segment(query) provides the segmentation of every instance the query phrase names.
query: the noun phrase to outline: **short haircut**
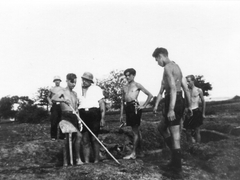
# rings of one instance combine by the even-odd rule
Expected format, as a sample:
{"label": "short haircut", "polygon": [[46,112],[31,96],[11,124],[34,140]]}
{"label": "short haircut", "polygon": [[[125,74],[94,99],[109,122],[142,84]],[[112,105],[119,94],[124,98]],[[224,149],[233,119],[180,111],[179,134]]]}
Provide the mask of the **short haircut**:
{"label": "short haircut", "polygon": [[66,78],[68,78],[66,79],[72,82],[75,81],[73,80],[77,78],[76,74],[72,73],[68,73],[70,74],[67,74]]}
{"label": "short haircut", "polygon": [[136,70],[132,68],[128,68],[128,70],[127,68],[124,72],[125,77],[127,72],[128,74],[128,71],[130,75],[134,75],[135,77],[136,73]]}
{"label": "short haircut", "polygon": [[152,56],[156,58],[160,55],[158,54],[162,54],[166,57],[168,57],[168,53],[167,49],[160,47],[162,48],[156,48],[152,55]]}
{"label": "short haircut", "polygon": [[194,75],[189,75],[187,76],[186,77],[186,78],[190,78],[194,83],[196,80]]}

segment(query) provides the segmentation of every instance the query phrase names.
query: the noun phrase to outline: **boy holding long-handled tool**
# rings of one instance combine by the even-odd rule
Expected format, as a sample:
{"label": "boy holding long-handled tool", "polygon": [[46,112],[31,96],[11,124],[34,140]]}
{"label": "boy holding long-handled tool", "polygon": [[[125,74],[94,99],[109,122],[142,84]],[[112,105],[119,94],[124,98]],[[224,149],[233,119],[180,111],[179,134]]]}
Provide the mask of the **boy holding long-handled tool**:
{"label": "boy holding long-handled tool", "polygon": [[[78,119],[75,113],[78,109],[78,102],[77,93],[72,89],[75,87],[77,80],[77,76],[72,73],[68,73],[66,77],[67,86],[68,87],[64,88],[55,95],[52,98],[53,101],[61,103],[61,107],[62,113],[61,119],[70,122],[77,130],[75,134],[75,142],[74,144],[76,156],[76,165],[80,165],[84,163],[80,160],[80,144],[82,137],[82,135],[80,131],[81,129],[81,124]],[[66,149],[66,145],[64,148],[64,166],[68,166],[67,160]],[[68,138],[65,138],[65,144],[67,144],[67,142]]]}
{"label": "boy holding long-handled tool", "polygon": [[[91,140],[94,140],[94,149],[97,145],[98,147],[98,148],[93,150],[95,150],[95,163],[99,161],[99,145],[101,145],[112,158],[119,164],[120,164],[118,160],[114,158],[114,157],[108,150],[101,142],[97,137],[96,130],[98,130],[99,132],[100,128],[100,123],[101,121],[101,125],[104,125],[104,120],[105,114],[104,103],[103,101],[99,101],[102,113],[100,115],[101,119],[100,122],[96,124],[90,124],[93,122],[89,121],[89,117],[91,118],[96,117],[90,113],[90,115],[88,112],[83,114],[84,120],[80,118],[78,111],[78,103],[77,94],[73,91],[71,90],[75,87],[76,83],[76,75],[74,74],[70,74],[72,75],[67,75],[67,78],[68,87],[60,93],[54,97],[55,102],[56,101],[61,102],[62,111],[64,112],[62,117],[62,119],[67,120],[68,120],[79,130],[81,130],[77,132],[77,138],[75,142],[76,143],[75,148],[76,155],[77,159],[76,161],[77,165],[83,164],[83,163],[80,158],[80,143],[82,138],[82,134],[79,132],[82,131],[84,135],[83,141],[84,140],[87,142],[82,141],[84,146],[86,142],[87,144],[89,139],[91,136]],[[85,157],[85,163],[89,162],[90,149],[87,149],[87,155],[85,149],[84,159]],[[84,73],[82,77],[83,78],[87,78],[90,80],[94,79],[92,75],[88,73]],[[88,104],[89,106],[89,101],[85,101],[81,98],[82,107]],[[83,86],[83,88],[89,88],[92,81],[88,83],[82,83],[84,84],[88,86]],[[98,97],[102,95],[101,94],[101,93],[97,96],[96,95],[93,90],[92,95]],[[67,116],[63,115],[67,113],[71,114]],[[83,92],[83,96],[85,93],[85,99],[86,97],[86,92]],[[90,109],[86,108],[83,110],[90,111],[88,110]],[[69,119],[65,119],[69,116],[72,117]],[[91,91],[87,93],[91,95]],[[95,125],[99,128],[96,129]],[[94,125],[95,129],[93,128]],[[69,79],[70,82],[68,82]],[[89,148],[91,147],[86,147]]]}

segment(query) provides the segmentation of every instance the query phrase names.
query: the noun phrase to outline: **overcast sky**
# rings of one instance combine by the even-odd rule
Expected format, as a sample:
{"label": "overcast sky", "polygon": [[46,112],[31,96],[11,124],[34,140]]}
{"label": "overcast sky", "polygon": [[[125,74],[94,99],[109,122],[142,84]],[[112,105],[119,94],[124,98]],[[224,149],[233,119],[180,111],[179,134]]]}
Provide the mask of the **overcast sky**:
{"label": "overcast sky", "polygon": [[137,72],[136,81],[140,83],[156,96],[159,90],[163,72],[163,68],[159,66],[152,56],[153,51],[157,47],[167,48],[169,52],[169,58],[179,64],[185,76],[190,74],[203,75],[206,81],[212,83],[213,89],[210,93],[210,97],[232,97],[240,94],[240,73],[239,69],[240,55],[240,2],[236,1],[125,1],[71,1],[47,0],[37,1],[31,0],[0,2],[0,81],[1,85],[0,96],[26,95],[32,98],[40,87],[53,86],[52,80],[54,75],[60,75],[63,81],[61,85],[66,87],[65,78],[67,73],[76,73],[78,77],[77,92],[80,85],[81,75],[86,71],[92,72],[96,78],[101,78],[107,75],[112,70],[116,69],[123,70],[132,66]]}

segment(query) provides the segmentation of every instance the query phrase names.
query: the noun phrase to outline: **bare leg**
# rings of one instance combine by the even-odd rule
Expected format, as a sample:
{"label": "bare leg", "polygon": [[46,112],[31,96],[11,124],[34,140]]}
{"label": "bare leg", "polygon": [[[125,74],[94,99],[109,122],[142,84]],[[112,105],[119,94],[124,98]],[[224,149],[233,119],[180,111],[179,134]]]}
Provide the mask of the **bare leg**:
{"label": "bare leg", "polygon": [[192,143],[192,139],[191,130],[187,129],[186,132],[186,138],[187,142]]}
{"label": "bare leg", "polygon": [[91,135],[91,140],[93,145],[94,159],[94,163],[98,163],[99,161],[99,156],[100,146],[97,140],[92,136]]}
{"label": "bare leg", "polygon": [[141,131],[138,127],[138,135],[139,139],[137,149],[138,149],[138,153],[137,156],[142,157],[144,157],[144,154],[142,150],[142,136]]}
{"label": "bare leg", "polygon": [[180,125],[176,125],[174,126],[170,126],[169,129],[172,137],[173,145],[173,149],[179,149],[180,147]]}
{"label": "bare leg", "polygon": [[133,137],[133,149],[131,154],[127,156],[126,156],[122,159],[136,159],[136,150],[139,144],[139,133],[138,126],[134,126],[132,127]]}
{"label": "bare leg", "polygon": [[164,122],[165,121],[161,121],[159,125],[158,126],[158,130],[160,134],[161,134],[164,139],[170,137],[170,133],[168,127]]}
{"label": "bare leg", "polygon": [[195,130],[195,139],[197,143],[200,143],[201,142],[201,138],[200,129],[198,126]]}
{"label": "bare leg", "polygon": [[134,126],[133,128],[132,126],[133,136],[134,134],[133,143],[133,149],[132,154],[136,156],[136,151],[139,144],[140,139],[139,135],[139,131],[138,126]]}
{"label": "bare leg", "polygon": [[76,165],[80,165],[83,164],[83,163],[80,157],[80,145],[82,137],[82,134],[79,132],[77,132],[76,137],[75,144],[74,142],[75,147],[76,159]]}
{"label": "bare leg", "polygon": [[90,141],[89,136],[89,132],[84,132],[83,135],[83,139],[82,137],[83,143],[83,152],[85,163],[89,163],[90,153],[90,143],[89,139]]}

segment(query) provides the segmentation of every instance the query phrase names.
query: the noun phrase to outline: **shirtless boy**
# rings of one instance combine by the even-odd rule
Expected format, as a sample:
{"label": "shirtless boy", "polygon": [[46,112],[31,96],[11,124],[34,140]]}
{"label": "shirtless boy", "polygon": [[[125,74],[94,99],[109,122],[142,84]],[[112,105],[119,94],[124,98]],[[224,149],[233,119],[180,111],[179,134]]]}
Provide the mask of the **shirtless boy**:
{"label": "shirtless boy", "polygon": [[[49,105],[51,105],[52,106],[50,112],[51,110],[50,123],[51,121],[51,126],[50,133],[52,140],[56,140],[57,136],[57,130],[59,121],[60,123],[61,115],[61,110],[60,103],[57,103],[52,101],[52,97],[59,92],[62,88],[60,85],[61,79],[59,76],[54,76],[53,82],[55,83],[55,86],[51,88],[48,94],[47,98]],[[61,135],[62,137],[62,134]]]}
{"label": "shirtless boy", "polygon": [[[146,108],[147,105],[153,97],[152,94],[139,83],[135,82],[134,80],[136,73],[136,72],[133,68],[129,68],[124,71],[124,74],[127,80],[127,85],[123,87],[122,92],[121,110],[120,113],[120,123],[123,123],[123,111],[125,107],[126,117],[126,125],[132,127],[132,131],[134,136],[133,141],[133,149],[131,154],[127,156],[126,156],[122,159],[136,159],[137,154],[137,149],[138,147],[140,157],[144,155],[143,154],[141,147],[141,136],[139,128],[141,119],[142,111],[142,109]],[[147,98],[147,99],[143,105],[139,105],[137,99],[140,91],[144,92],[148,97]]]}
{"label": "shirtless boy", "polygon": [[[78,101],[77,94],[73,89],[75,86],[77,81],[77,77],[75,74],[71,73],[70,73],[65,77],[67,78],[66,83],[67,81],[67,86],[68,87],[64,88],[55,95],[52,98],[52,100],[56,102],[60,102],[62,112],[62,116],[61,118],[62,120],[66,120],[72,123],[78,130],[80,130],[78,119],[76,115],[74,113],[72,109],[73,108],[77,114],[78,112]],[[83,163],[80,158],[80,143],[82,138],[82,134],[78,131],[77,133],[74,133],[75,138],[75,144],[74,142],[76,157],[76,165],[80,165],[83,164]],[[67,166],[67,160],[66,151],[64,151],[64,166]],[[67,139],[69,138],[65,138],[65,144],[67,143]]]}
{"label": "shirtless boy", "polygon": [[187,85],[186,80],[183,76],[180,68],[175,62],[171,61],[168,57],[168,53],[167,49],[163,48],[156,48],[152,55],[156,60],[160,66],[164,68],[163,79],[162,77],[161,87],[153,110],[155,114],[159,103],[162,98],[163,93],[165,90],[165,109],[164,120],[160,122],[158,129],[159,129],[160,133],[163,137],[167,145],[171,151],[171,160],[167,167],[171,168],[177,174],[181,175],[182,169],[181,158],[180,135],[180,125],[184,110],[184,101],[182,95],[182,88],[187,96],[188,104],[189,102],[189,96],[190,98],[189,91]]}
{"label": "shirtless boy", "polygon": [[[193,113],[192,116],[186,116],[184,123],[184,128],[186,129],[187,139],[189,141],[192,143],[196,143],[194,142],[200,143],[201,139],[200,131],[200,127],[203,123],[203,118],[205,118],[205,108],[206,106],[203,94],[203,92],[201,89],[196,87],[194,83],[195,83],[195,79],[194,75],[189,75],[186,77],[190,93],[190,107]],[[199,105],[199,100],[201,100],[202,106],[202,110],[200,110]]]}

